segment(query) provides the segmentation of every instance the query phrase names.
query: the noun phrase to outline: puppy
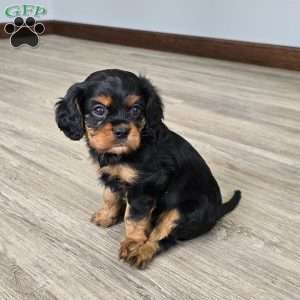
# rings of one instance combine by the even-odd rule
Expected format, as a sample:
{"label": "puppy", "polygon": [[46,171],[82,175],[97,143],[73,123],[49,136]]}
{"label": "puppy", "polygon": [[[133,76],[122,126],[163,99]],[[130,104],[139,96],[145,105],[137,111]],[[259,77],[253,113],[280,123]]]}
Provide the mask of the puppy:
{"label": "puppy", "polygon": [[150,81],[143,77],[139,77],[130,72],[114,69],[94,72],[84,81],[71,86],[64,97],[56,104],[56,121],[59,128],[72,140],[78,140],[85,137],[91,156],[99,165],[100,178],[104,185],[103,206],[90,220],[97,225],[107,227],[115,224],[124,217],[126,235],[120,246],[119,257],[130,264],[144,269],[156,254],[171,247],[178,241],[192,239],[210,230],[218,220],[237,206],[241,197],[241,191],[236,191],[230,201],[223,205],[219,187],[209,168],[203,159],[185,139],[168,129],[163,122],[163,105],[160,97]]}

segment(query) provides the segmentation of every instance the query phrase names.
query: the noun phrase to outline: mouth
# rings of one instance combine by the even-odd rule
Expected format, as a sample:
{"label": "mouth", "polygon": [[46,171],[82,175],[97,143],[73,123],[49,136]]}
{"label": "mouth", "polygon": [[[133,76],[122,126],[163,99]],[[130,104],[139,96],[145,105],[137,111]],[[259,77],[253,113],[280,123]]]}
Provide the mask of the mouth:
{"label": "mouth", "polygon": [[112,148],[116,147],[120,147],[127,146],[128,141],[127,136],[126,138],[116,139],[114,139],[113,143]]}
{"label": "mouth", "polygon": [[125,142],[127,141],[125,141],[121,143],[119,141],[118,143],[113,145],[111,149],[108,151],[115,154],[120,154],[127,153],[129,151],[129,147],[127,146]]}

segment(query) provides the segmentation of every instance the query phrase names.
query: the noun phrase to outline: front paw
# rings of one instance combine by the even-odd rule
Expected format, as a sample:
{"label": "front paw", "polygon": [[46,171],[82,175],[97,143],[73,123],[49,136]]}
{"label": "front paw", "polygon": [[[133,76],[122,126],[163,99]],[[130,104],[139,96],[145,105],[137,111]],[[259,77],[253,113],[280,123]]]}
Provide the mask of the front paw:
{"label": "front paw", "polygon": [[145,269],[148,265],[153,259],[156,253],[158,252],[159,248],[157,244],[149,241],[144,243],[126,239],[126,240],[121,243],[121,246],[119,255],[120,259],[125,259],[123,260],[127,262],[132,266],[134,266],[140,269]]}
{"label": "front paw", "polygon": [[143,241],[139,241],[127,238],[121,242],[119,253],[119,258],[125,260],[123,261],[128,261],[128,260],[130,257],[131,253],[136,252],[137,249],[144,243]]}
{"label": "front paw", "polygon": [[147,242],[142,245],[130,253],[127,260],[129,264],[136,267],[140,269],[145,269],[153,259],[155,255],[158,251],[158,246],[156,243],[148,242]]}
{"label": "front paw", "polygon": [[110,214],[106,210],[102,209],[92,215],[90,221],[98,226],[107,227],[109,227],[117,223],[118,221],[118,217],[115,217]]}

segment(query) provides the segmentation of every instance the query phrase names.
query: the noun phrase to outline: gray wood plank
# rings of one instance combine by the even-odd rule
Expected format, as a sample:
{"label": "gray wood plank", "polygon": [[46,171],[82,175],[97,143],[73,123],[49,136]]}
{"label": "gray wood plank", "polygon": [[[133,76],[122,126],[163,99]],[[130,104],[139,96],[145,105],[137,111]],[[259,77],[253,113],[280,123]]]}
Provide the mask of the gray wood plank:
{"label": "gray wood plank", "polygon": [[[0,299],[199,299],[216,300],[299,299],[300,291],[300,113],[300,73],[187,56],[52,36],[42,37],[39,49],[22,48],[17,50],[11,49],[6,39],[0,43]],[[102,189],[97,180],[96,167],[89,159],[84,142],[70,142],[56,128],[53,112],[54,103],[72,83],[83,80],[90,72],[111,67],[121,68],[148,75],[161,92],[166,105],[166,122],[170,128],[185,136],[207,160],[220,183],[225,200],[230,197],[233,189],[240,188],[243,192],[243,199],[238,209],[226,217],[209,234],[178,246],[156,258],[146,271],[132,269],[117,259],[118,248],[124,229],[122,223],[106,230],[89,223],[89,217],[100,206]]]}

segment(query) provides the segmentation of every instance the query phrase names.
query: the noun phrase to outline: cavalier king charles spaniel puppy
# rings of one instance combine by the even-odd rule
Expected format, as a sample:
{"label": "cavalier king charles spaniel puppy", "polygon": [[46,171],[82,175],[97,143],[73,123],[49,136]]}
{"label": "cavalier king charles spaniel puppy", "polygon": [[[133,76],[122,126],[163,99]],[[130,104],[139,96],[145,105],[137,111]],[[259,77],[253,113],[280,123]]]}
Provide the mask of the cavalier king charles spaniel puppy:
{"label": "cavalier king charles spaniel puppy", "polygon": [[182,137],[170,130],[163,122],[163,106],[162,101],[155,88],[148,79],[130,72],[116,69],[110,69],[92,73],[82,82],[76,83],[69,88],[66,94],[56,105],[56,123],[68,138],[75,140],[85,137],[92,159],[99,164],[99,176],[104,185],[102,208],[92,216],[91,220],[94,224],[105,227],[111,226],[124,218],[125,228],[125,237],[120,246],[119,257],[130,264],[139,268],[145,268],[155,255],[175,245],[177,241],[189,240],[209,231],[219,219],[236,207],[241,197],[241,192],[236,190],[230,201],[223,203],[219,187],[208,166],[196,150]]}

